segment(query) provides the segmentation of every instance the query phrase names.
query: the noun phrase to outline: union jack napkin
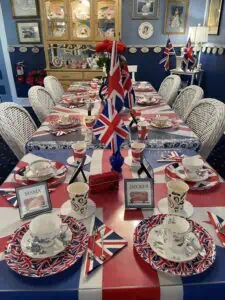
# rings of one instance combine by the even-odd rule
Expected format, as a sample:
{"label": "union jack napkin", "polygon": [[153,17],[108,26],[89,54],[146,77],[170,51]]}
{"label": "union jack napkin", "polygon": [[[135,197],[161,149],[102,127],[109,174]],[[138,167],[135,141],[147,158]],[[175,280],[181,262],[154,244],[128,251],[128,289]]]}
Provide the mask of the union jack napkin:
{"label": "union jack napkin", "polygon": [[217,235],[223,246],[225,247],[225,234],[219,232],[218,227],[218,225],[222,225],[223,226],[222,228],[224,231],[225,233],[225,223],[224,219],[223,219],[217,215],[216,215],[213,213],[208,211],[208,215],[211,223],[214,227]]}
{"label": "union jack napkin", "polygon": [[166,154],[162,154],[160,159],[156,161],[159,162],[181,162],[184,157],[184,155],[180,155],[177,151],[170,151],[172,152],[165,155]]}
{"label": "union jack napkin", "polygon": [[18,207],[18,204],[16,196],[15,189],[12,190],[12,192],[9,188],[8,190],[0,190],[0,196],[1,196],[11,205],[16,208]]}
{"label": "union jack napkin", "polygon": [[[96,226],[98,232],[96,237],[95,240],[94,255],[94,259],[91,259],[91,257],[93,246],[93,239],[90,235],[88,246],[88,251],[86,260],[85,271],[86,274],[89,274],[94,270],[108,261],[118,252],[122,249],[128,244],[124,239],[111,229],[106,226],[105,225],[105,224],[96,217],[95,219],[94,226]],[[104,233],[103,239],[104,241],[103,250],[103,254],[105,258],[104,260],[101,259],[102,251],[101,234],[99,233]]]}

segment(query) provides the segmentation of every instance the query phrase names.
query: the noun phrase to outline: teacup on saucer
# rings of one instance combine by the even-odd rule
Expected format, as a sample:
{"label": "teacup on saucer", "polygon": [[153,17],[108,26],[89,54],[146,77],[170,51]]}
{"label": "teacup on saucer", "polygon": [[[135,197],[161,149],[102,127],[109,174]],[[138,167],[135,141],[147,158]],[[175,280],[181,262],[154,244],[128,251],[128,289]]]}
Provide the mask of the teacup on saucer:
{"label": "teacup on saucer", "polygon": [[167,126],[169,119],[169,117],[160,115],[157,115],[154,119],[154,123],[159,127],[163,127]]}
{"label": "teacup on saucer", "polygon": [[61,220],[58,216],[51,214],[44,214],[37,217],[32,220],[29,226],[29,230],[34,243],[35,243],[41,246],[41,247],[46,248],[51,247],[54,243],[55,239],[61,235],[64,235],[67,230],[68,230],[68,226],[67,224],[63,224]]}
{"label": "teacup on saucer", "polygon": [[203,169],[204,165],[204,161],[200,158],[196,156],[192,156],[194,157],[187,157],[182,160],[182,162],[184,169],[185,174],[187,178],[193,180],[198,179],[196,180],[203,178],[201,177],[205,174],[206,170]]}

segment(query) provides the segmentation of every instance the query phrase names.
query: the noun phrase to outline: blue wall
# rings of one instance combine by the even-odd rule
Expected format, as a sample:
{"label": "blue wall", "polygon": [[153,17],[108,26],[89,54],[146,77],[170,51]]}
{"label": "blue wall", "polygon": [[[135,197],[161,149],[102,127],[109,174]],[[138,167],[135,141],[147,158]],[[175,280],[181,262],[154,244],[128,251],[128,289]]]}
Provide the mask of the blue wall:
{"label": "blue wall", "polygon": [[[149,20],[152,24],[154,28],[154,34],[150,39],[146,40],[140,39],[137,32],[140,24],[145,21],[141,20],[132,20],[132,12],[133,0],[123,0],[122,25],[122,38],[125,43],[129,45],[139,45],[139,44],[143,45],[145,44],[150,45],[165,44],[166,40],[167,40],[168,36],[163,34],[165,10],[166,6],[166,0],[160,0],[160,15],[158,20]],[[190,0],[189,13],[187,28],[191,25],[193,26],[199,24],[199,23],[203,24],[205,8],[206,4],[206,0]],[[188,31],[187,30],[185,35],[171,35],[171,39],[173,43],[179,45],[185,43],[187,39]]]}
{"label": "blue wall", "polygon": [[[25,98],[27,97],[30,86],[26,84],[20,84],[16,79],[16,63],[20,61],[24,61],[25,66],[24,70],[25,72],[25,77],[29,71],[34,70],[38,70],[43,69],[46,67],[44,51],[43,47],[40,47],[40,52],[37,54],[32,53],[31,48],[32,47],[28,47],[28,51],[25,53],[20,52],[18,47],[16,47],[16,51],[14,53],[10,53],[10,57],[13,70],[14,78],[16,87],[17,95],[18,97]],[[9,0],[1,0],[1,4],[3,13],[8,45],[17,45],[19,44],[16,27],[16,23],[17,19],[13,19],[12,14],[11,4]],[[41,19],[35,18],[31,20],[39,20]],[[22,20],[21,18],[17,20]]]}
{"label": "blue wall", "polygon": [[2,46],[1,41],[0,42],[0,101],[11,101],[11,94],[8,79],[6,71],[6,69],[4,61]]}

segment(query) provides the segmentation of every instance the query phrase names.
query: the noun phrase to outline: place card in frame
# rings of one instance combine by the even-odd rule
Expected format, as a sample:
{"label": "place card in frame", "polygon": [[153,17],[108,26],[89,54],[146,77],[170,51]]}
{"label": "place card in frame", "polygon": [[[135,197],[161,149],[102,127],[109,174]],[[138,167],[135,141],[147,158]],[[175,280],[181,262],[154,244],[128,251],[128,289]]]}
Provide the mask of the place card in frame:
{"label": "place card in frame", "polygon": [[148,179],[139,178],[137,179],[125,179],[124,181],[125,203],[125,207],[128,209],[136,209],[140,208],[153,209],[154,207],[154,183],[153,181]]}
{"label": "place card in frame", "polygon": [[48,186],[46,182],[39,182],[41,183],[37,183],[30,185],[24,186],[16,188],[16,195],[19,207],[20,218],[23,219],[27,219],[40,214],[44,213],[49,212],[52,210],[52,206],[48,189]]}

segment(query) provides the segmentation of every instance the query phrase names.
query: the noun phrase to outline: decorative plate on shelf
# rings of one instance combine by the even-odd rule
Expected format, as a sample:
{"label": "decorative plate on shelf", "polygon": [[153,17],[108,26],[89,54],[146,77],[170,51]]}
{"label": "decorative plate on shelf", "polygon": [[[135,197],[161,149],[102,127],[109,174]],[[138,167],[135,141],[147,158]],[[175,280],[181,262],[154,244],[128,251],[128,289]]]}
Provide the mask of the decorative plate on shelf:
{"label": "decorative plate on shelf", "polygon": [[217,53],[217,47],[215,47],[212,49],[212,53],[215,54]]}
{"label": "decorative plate on shelf", "polygon": [[137,48],[135,47],[131,47],[130,49],[129,47],[129,52],[133,54],[135,54],[137,52]]}
{"label": "decorative plate on shelf", "polygon": [[209,47],[207,49],[207,54],[210,54],[212,49],[213,48]]}
{"label": "decorative plate on shelf", "polygon": [[138,33],[140,38],[144,39],[148,39],[153,35],[154,31],[153,25],[149,22],[144,22],[142,23],[141,23],[138,29]]}
{"label": "decorative plate on shelf", "polygon": [[202,53],[205,53],[206,51],[206,46],[203,46],[202,49]]}
{"label": "decorative plate on shelf", "polygon": [[22,53],[26,53],[28,51],[27,47],[23,47],[25,46],[21,47],[20,46],[19,51]]}
{"label": "decorative plate on shelf", "polygon": [[222,47],[220,47],[218,51],[218,54],[221,55],[224,53],[224,48]]}
{"label": "decorative plate on shelf", "polygon": [[141,50],[142,53],[148,53],[149,52],[149,48],[147,47],[142,47]]}
{"label": "decorative plate on shelf", "polygon": [[33,47],[32,50],[33,53],[36,54],[40,52],[38,51],[40,51],[38,47]]}
{"label": "decorative plate on shelf", "polygon": [[160,53],[162,50],[162,48],[158,46],[153,49],[154,53]]}
{"label": "decorative plate on shelf", "polygon": [[15,52],[15,47],[11,46],[9,46],[8,49],[9,52],[11,53]]}
{"label": "decorative plate on shelf", "polygon": [[88,235],[86,227],[82,223],[78,222],[73,218],[69,216],[61,216],[62,222],[67,223],[72,233],[72,238],[71,242],[65,249],[65,250],[54,256],[42,259],[34,259],[30,257],[23,253],[21,246],[21,241],[26,232],[29,230],[29,222],[23,225],[12,235],[10,237],[5,250],[5,259],[10,269],[23,276],[32,277],[45,277],[57,274],[67,269],[76,263],[82,256],[87,248],[88,244]]}

